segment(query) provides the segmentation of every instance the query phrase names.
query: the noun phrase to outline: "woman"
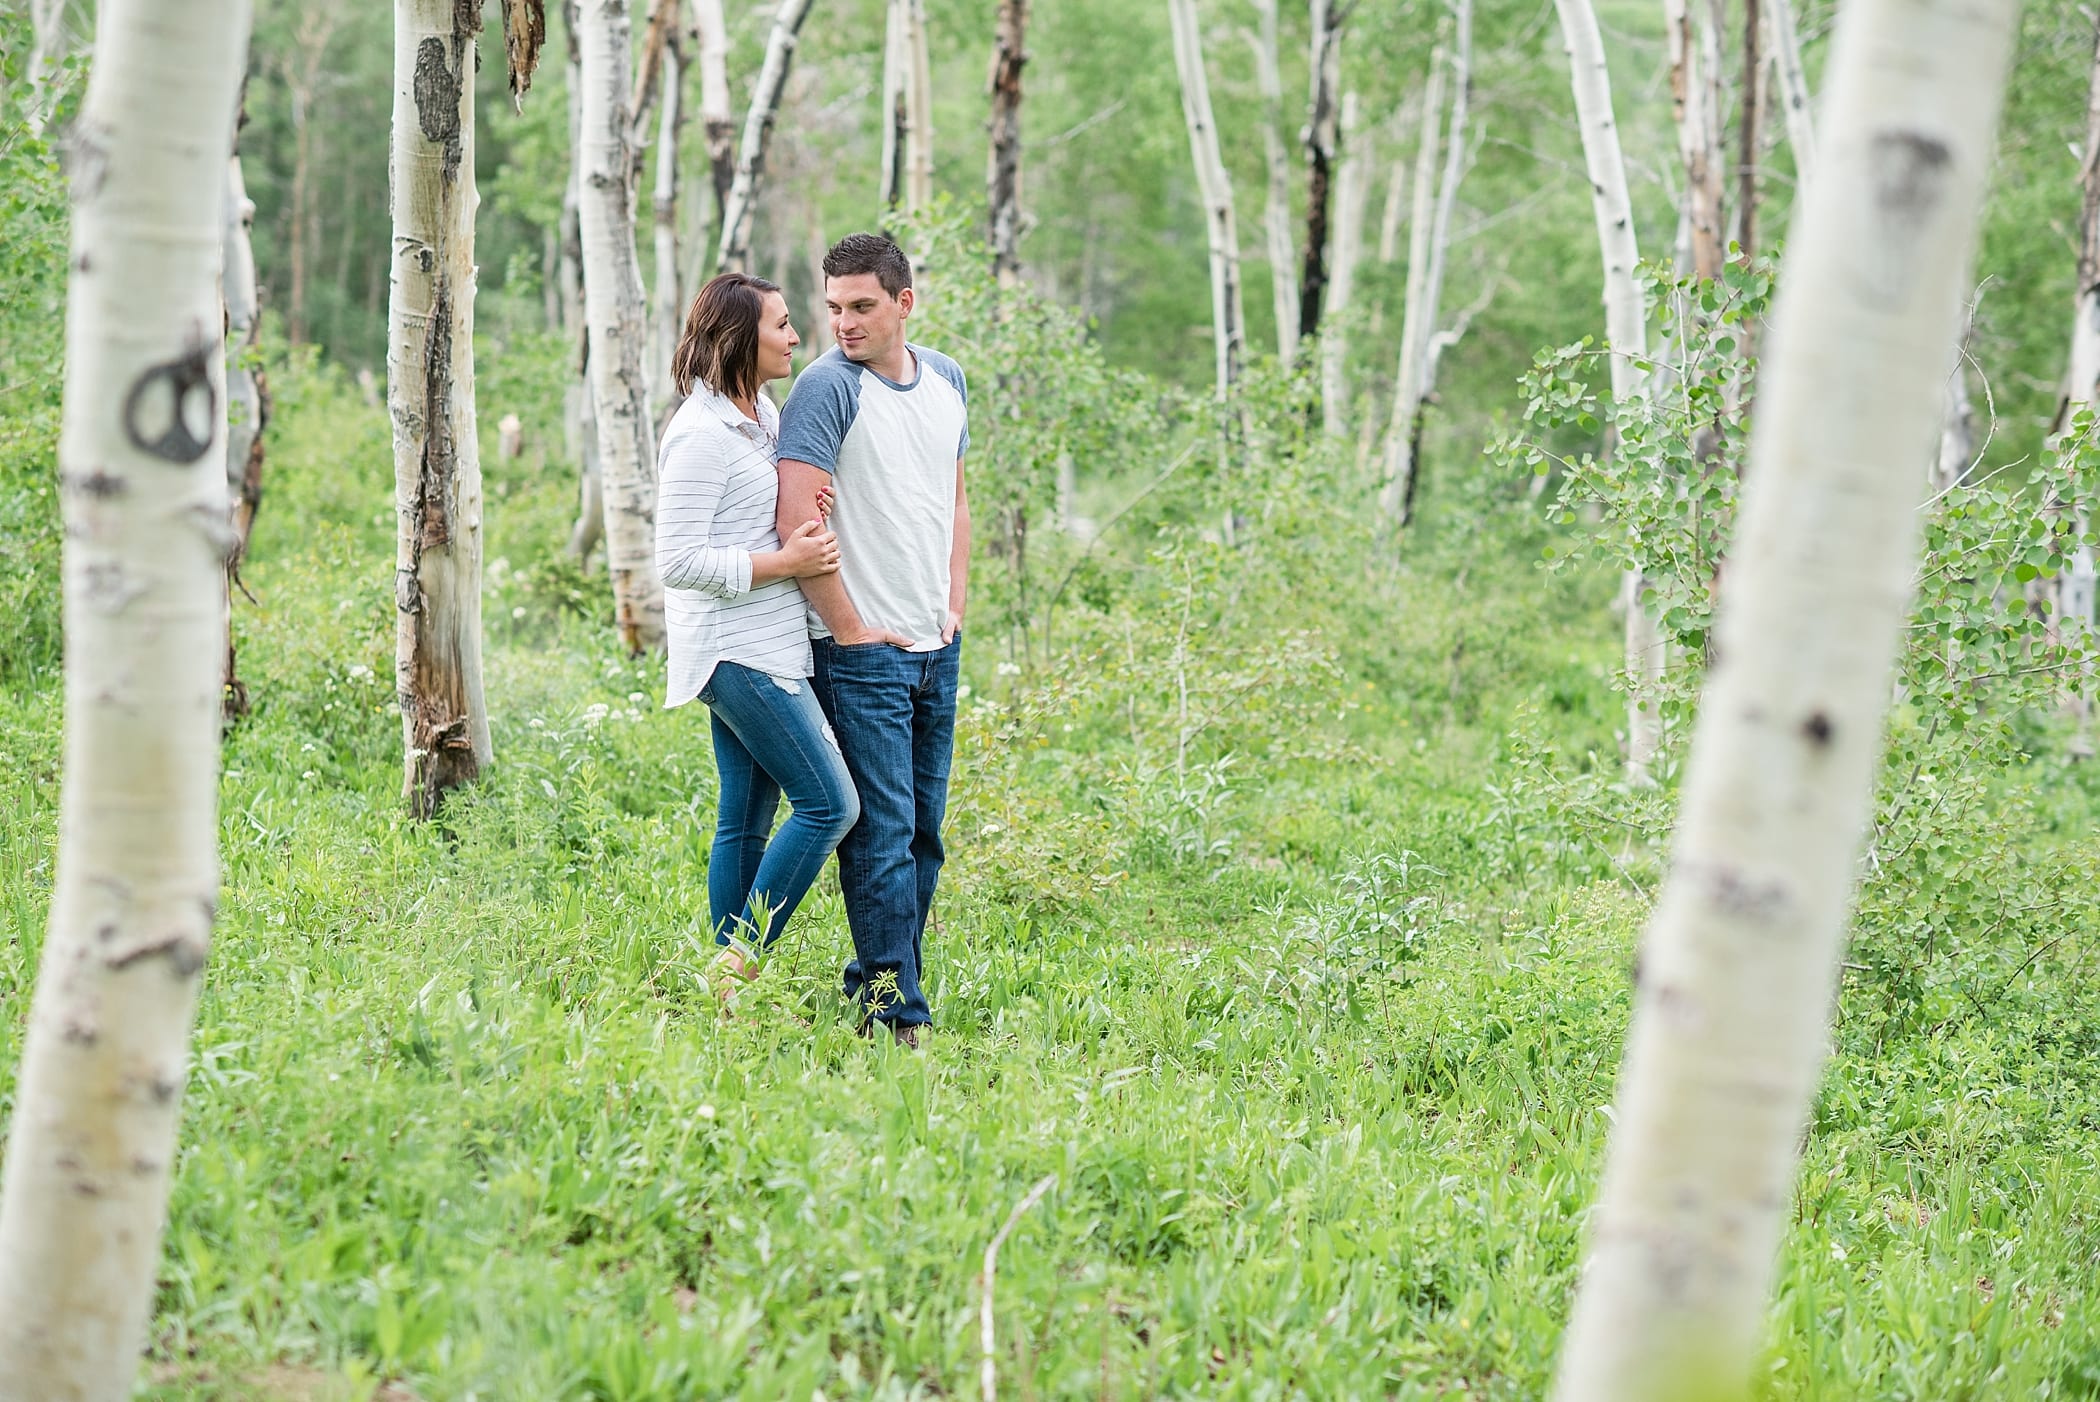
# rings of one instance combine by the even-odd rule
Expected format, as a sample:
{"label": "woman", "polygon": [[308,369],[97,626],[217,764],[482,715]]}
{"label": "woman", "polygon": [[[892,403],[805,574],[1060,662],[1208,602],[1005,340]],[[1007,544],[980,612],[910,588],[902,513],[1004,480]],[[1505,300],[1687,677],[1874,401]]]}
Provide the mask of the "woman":
{"label": "woman", "polygon": [[[673,362],[674,383],[686,397],[665,431],[659,453],[657,560],[665,591],[669,660],[668,708],[697,698],[708,706],[720,783],[718,819],[708,874],[710,914],[719,954],[709,976],[723,1000],[758,971],[736,941],[761,951],[778,937],[829,855],[860,814],[857,795],[807,679],[813,671],[800,578],[838,570],[837,540],[820,518],[802,523],[782,542],[775,527],[778,414],[759,386],[790,374],[798,338],[776,283],[727,272],[705,284],[693,301]],[[782,792],[791,806],[790,818],[767,841]]]}

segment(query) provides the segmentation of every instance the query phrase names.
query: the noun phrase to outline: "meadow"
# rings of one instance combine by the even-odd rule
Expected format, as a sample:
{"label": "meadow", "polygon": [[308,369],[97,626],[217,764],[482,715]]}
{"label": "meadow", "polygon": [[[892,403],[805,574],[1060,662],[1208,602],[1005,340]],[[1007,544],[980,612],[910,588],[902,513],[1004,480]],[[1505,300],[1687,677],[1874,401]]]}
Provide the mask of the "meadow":
{"label": "meadow", "polygon": [[[993,1355],[1004,1397],[1531,1398],[1543,1393],[1579,1261],[1669,800],[1616,790],[1609,581],[1537,568],[1546,529],[1521,494],[1385,552],[1344,506],[1316,451],[1264,501],[1295,524],[1219,546],[1163,490],[1086,550],[1048,658],[987,607],[971,633],[949,871],[928,948],[937,1033],[921,1055],[858,1038],[835,981],[848,941],[832,877],[728,1019],[700,982],[713,765],[694,711],[662,712],[660,663],[620,657],[599,616],[601,586],[559,553],[573,485],[544,432],[517,461],[489,459],[489,676],[498,766],[428,826],[403,815],[392,686],[385,414],[311,358],[281,364],[268,496],[234,623],[254,712],[228,732],[221,803],[223,910],[198,1029],[146,1384],[147,1398],[893,1398],[977,1395],[984,1249],[1033,1186],[1051,1180],[998,1250]],[[2093,775],[2037,744],[2034,759],[1916,778],[1950,793],[1931,868],[1973,903],[1952,906],[1897,857],[1868,883],[1786,1243],[1762,1395],[1776,1400],[2100,1397],[2095,1149],[2100,1112],[2100,1014],[2092,975]],[[0,875],[8,937],[0,949],[2,1119],[52,882],[62,696],[52,667],[0,691]],[[529,348],[484,357],[484,419],[534,397]]]}

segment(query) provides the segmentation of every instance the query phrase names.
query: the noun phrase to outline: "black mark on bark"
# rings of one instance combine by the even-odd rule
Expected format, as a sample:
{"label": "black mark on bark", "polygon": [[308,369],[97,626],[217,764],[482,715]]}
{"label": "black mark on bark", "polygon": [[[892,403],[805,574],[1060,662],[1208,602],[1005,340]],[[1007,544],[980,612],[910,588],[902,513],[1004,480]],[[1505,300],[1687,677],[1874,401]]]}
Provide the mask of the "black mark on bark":
{"label": "black mark on bark", "polygon": [[443,148],[443,181],[449,186],[455,181],[462,154],[462,134],[460,114],[462,71],[448,60],[446,41],[437,36],[426,37],[418,47],[413,82],[413,92],[420,130],[425,139]]}
{"label": "black mark on bark", "polygon": [[1918,220],[1937,205],[1952,161],[1950,148],[1939,139],[1908,130],[1878,133],[1873,142],[1874,200],[1886,213],[1899,219]]}
{"label": "black mark on bark", "polygon": [[[202,459],[213,439],[217,397],[210,382],[207,349],[200,341],[174,360],[147,368],[133,383],[125,399],[123,418],[127,438],[140,450],[174,464],[187,465]],[[141,418],[149,409],[155,417],[165,411],[166,424],[142,425]],[[164,407],[155,390],[164,384],[169,394]],[[190,429],[193,422],[203,427],[202,439]]]}
{"label": "black mark on bark", "polygon": [[1834,733],[1834,726],[1826,714],[1820,710],[1811,714],[1803,723],[1801,729],[1803,734],[1814,744],[1819,747],[1826,747],[1831,743]]}
{"label": "black mark on bark", "polygon": [[204,967],[205,953],[202,943],[184,934],[175,934],[158,941],[119,954],[106,961],[106,967],[115,970],[125,969],[147,958],[164,956],[173,972],[179,977],[186,978],[194,975]]}

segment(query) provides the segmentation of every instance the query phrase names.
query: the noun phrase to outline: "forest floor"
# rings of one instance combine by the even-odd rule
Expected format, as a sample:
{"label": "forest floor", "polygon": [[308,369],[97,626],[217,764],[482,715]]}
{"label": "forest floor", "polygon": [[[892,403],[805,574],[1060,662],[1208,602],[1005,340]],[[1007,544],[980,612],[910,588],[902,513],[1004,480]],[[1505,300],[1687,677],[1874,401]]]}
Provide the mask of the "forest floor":
{"label": "forest floor", "polygon": [[[345,394],[287,390],[248,574],[259,604],[236,606],[253,712],[227,738],[221,828],[225,887],[192,1068],[145,1396],[154,1398],[825,1399],[977,1396],[986,1246],[1031,1192],[997,1257],[993,1358],[1007,1398],[1533,1398],[1543,1395],[1573,1285],[1658,857],[1606,832],[1585,837],[1528,754],[1611,749],[1611,618],[1593,597],[1539,605],[1528,573],[1473,613],[1442,582],[1400,578],[1392,622],[1341,647],[1320,744],[1209,761],[1058,719],[1061,694],[971,648],[950,862],[928,961],[937,1031],[920,1055],[861,1038],[834,987],[849,940],[828,876],[735,1016],[725,1020],[700,981],[714,778],[698,708],[663,712],[660,663],[618,657],[580,575],[560,564],[569,486],[556,467],[490,463],[488,688],[498,764],[430,825],[405,820],[394,701],[384,414]],[[1808,1139],[1772,1310],[1764,1397],[1918,1400],[2100,1397],[2100,1020],[2087,929],[1917,1005],[1848,969],[1832,1063]],[[0,1112],[9,1108],[24,1006],[48,914],[60,744],[56,681],[0,694]],[[2058,841],[2091,843],[2089,779],[2057,776]]]}

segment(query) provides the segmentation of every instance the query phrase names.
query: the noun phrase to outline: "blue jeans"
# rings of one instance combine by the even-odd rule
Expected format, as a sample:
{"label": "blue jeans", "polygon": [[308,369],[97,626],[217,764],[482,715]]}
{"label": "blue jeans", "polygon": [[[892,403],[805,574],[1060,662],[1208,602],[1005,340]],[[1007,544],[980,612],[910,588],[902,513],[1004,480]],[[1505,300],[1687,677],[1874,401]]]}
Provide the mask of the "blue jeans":
{"label": "blue jeans", "polygon": [[862,804],[862,818],[839,846],[841,885],[857,957],[844,970],[844,991],[876,1017],[897,1026],[925,1025],[931,1017],[922,987],[922,941],[944,855],[940,831],[946,808],[962,642],[959,634],[946,648],[915,654],[884,643],[841,647],[827,639],[814,639],[816,692],[833,727]]}
{"label": "blue jeans", "polygon": [[[807,681],[785,682],[737,663],[718,663],[698,698],[710,707],[714,750],[720,779],[718,819],[708,872],[710,913],[717,944],[728,945],[732,934],[762,947],[776,940],[842,836],[855,824],[861,810],[852,782]],[[784,791],[791,806],[790,816],[768,843],[780,797]]]}

